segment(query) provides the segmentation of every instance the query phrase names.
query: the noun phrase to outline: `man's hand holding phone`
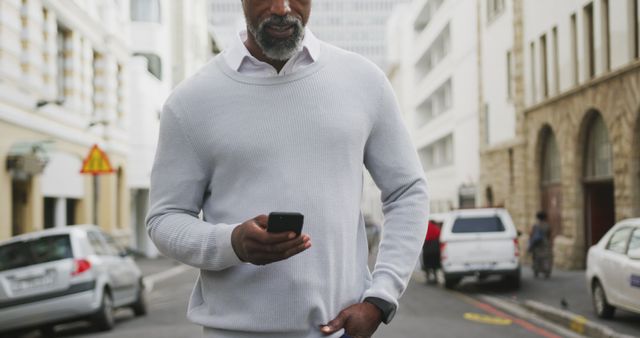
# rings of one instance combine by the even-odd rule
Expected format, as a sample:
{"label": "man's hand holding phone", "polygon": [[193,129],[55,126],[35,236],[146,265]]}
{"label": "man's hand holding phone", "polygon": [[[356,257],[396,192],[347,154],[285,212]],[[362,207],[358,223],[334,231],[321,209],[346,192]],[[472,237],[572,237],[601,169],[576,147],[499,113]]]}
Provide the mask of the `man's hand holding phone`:
{"label": "man's hand holding phone", "polygon": [[310,237],[305,234],[297,235],[295,230],[280,232],[271,232],[267,231],[269,220],[268,215],[260,215],[239,225],[233,230],[231,239],[233,248],[236,254],[242,261],[251,263],[257,265],[264,265],[283,260],[300,253],[311,247]]}

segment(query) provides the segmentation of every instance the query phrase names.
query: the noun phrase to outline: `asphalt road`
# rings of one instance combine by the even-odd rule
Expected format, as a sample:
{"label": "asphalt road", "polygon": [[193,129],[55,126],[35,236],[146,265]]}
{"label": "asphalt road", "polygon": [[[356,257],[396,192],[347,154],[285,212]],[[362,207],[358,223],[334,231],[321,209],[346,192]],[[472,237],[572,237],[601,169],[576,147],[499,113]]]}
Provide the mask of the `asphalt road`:
{"label": "asphalt road", "polygon": [[[559,337],[519,318],[504,314],[489,305],[457,291],[448,291],[438,287],[425,285],[417,282],[412,282],[402,299],[398,314],[390,326],[382,325],[375,336],[379,338],[465,337],[539,337],[554,338]],[[201,329],[185,320],[187,301],[197,274],[196,270],[190,269],[185,272],[162,282],[158,282],[149,296],[149,312],[146,317],[135,318],[129,309],[119,310],[117,314],[117,325],[111,332],[97,332],[87,325],[82,323],[66,325],[57,327],[57,337],[143,338],[147,337],[160,338],[179,338],[199,337]],[[36,332],[27,337],[38,337]]]}
{"label": "asphalt road", "polygon": [[412,282],[402,298],[400,307],[397,316],[389,326],[382,326],[375,337],[403,338],[458,337],[512,337],[527,338],[539,337],[554,338],[559,336],[523,319],[506,314],[487,304],[457,291],[448,291],[436,286],[428,286],[420,283]]}

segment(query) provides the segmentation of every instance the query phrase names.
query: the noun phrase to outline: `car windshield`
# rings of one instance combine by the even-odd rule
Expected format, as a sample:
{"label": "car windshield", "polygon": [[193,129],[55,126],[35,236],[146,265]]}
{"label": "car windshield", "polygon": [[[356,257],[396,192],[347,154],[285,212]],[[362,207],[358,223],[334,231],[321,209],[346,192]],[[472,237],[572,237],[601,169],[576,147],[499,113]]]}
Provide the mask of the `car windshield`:
{"label": "car windshield", "polygon": [[69,235],[57,235],[44,237],[32,240],[10,243],[0,247],[0,271],[18,268],[36,264],[44,263],[67,258],[72,258],[72,253]]}
{"label": "car windshield", "polygon": [[452,233],[474,233],[497,232],[501,232],[505,231],[504,225],[499,217],[495,216],[489,217],[460,218],[455,220],[452,229]]}

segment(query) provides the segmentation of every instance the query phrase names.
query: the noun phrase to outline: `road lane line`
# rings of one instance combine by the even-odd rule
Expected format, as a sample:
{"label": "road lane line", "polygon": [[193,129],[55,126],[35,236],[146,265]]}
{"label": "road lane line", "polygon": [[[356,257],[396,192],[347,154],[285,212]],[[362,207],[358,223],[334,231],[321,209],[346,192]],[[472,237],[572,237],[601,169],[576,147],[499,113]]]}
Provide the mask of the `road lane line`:
{"label": "road lane line", "polygon": [[167,270],[163,271],[147,276],[143,277],[143,282],[145,286],[145,290],[149,293],[153,290],[155,284],[178,275],[190,269],[190,267],[186,265],[178,265]]}
{"label": "road lane line", "polygon": [[459,298],[468,303],[484,311],[496,316],[511,320],[514,323],[520,326],[526,330],[543,337],[548,338],[562,338],[561,336],[554,334],[525,320],[511,316],[499,310],[488,304],[475,299],[456,291],[450,291]]}

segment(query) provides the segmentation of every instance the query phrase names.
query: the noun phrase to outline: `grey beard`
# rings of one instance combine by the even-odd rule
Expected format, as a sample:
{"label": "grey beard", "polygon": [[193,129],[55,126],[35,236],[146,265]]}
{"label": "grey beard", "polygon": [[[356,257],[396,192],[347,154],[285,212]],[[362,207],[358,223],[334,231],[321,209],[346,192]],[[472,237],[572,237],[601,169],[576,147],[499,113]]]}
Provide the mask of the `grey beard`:
{"label": "grey beard", "polygon": [[[248,30],[254,37],[256,42],[266,56],[270,59],[278,61],[287,61],[297,53],[304,37],[304,26],[300,20],[292,16],[279,17],[277,16],[273,16],[259,23],[257,28],[250,24],[247,25]],[[294,31],[291,37],[284,39],[273,38],[266,32],[265,27],[270,24],[293,25],[294,27]]]}

